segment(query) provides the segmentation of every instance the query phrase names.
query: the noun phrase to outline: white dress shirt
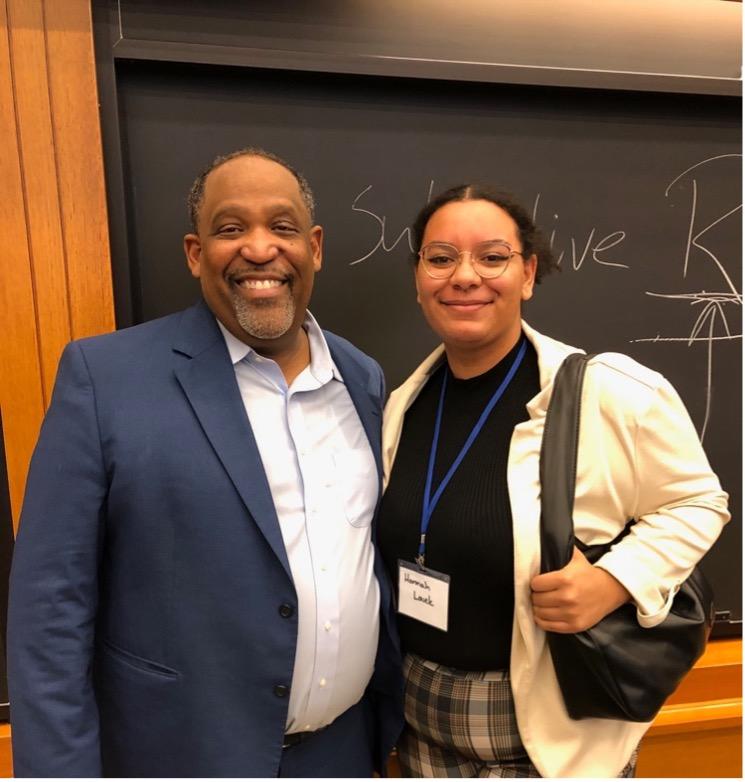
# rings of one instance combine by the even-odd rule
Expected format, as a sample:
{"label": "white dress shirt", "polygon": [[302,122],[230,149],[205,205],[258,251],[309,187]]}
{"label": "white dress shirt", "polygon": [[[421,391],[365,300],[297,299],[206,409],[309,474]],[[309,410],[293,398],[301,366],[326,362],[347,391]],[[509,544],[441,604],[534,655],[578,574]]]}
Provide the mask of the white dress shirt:
{"label": "white dress shirt", "polygon": [[315,319],[308,312],[304,324],[310,343],[310,363],[288,387],[279,366],[234,337],[218,322],[227,344],[241,394],[270,487],[297,595],[298,637],[286,726],[287,733],[316,730],[328,724],[361,699],[373,671],[379,632],[379,587],[373,571],[374,555],[370,530],[379,490],[378,475],[371,447],[342,377],[331,356],[326,340]]}

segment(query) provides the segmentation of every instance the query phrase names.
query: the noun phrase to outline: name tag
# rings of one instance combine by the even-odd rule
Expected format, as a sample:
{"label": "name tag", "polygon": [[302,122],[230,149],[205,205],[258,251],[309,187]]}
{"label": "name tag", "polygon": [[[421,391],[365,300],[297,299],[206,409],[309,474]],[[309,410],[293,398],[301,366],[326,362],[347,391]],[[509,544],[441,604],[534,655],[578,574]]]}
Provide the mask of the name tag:
{"label": "name tag", "polygon": [[398,559],[399,577],[398,583],[399,591],[398,612],[447,632],[450,576],[403,560]]}

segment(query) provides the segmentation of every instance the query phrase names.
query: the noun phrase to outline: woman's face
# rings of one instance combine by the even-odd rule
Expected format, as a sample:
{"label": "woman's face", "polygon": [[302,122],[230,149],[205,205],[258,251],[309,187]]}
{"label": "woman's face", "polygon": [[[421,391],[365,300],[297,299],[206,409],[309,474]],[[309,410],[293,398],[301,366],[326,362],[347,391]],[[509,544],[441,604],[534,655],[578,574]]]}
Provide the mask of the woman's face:
{"label": "woman's face", "polygon": [[[515,254],[501,277],[493,279],[482,279],[471,264],[469,255],[464,257],[448,279],[432,279],[426,272],[421,261],[417,265],[415,275],[418,301],[429,325],[450,349],[509,351],[520,335],[521,303],[532,296],[537,261],[535,255],[525,259]],[[523,251],[516,223],[503,209],[486,200],[453,201],[437,210],[426,225],[421,246],[434,242],[446,242],[461,250],[470,250],[480,242],[497,239],[505,241],[516,251]]]}

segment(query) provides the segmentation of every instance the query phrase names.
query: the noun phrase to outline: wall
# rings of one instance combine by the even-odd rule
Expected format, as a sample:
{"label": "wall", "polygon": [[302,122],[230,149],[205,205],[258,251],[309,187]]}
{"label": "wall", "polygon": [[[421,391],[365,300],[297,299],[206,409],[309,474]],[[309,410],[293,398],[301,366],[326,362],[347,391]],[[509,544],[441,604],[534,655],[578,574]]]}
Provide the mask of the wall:
{"label": "wall", "polygon": [[28,463],[50,395],[61,349],[71,339],[114,329],[114,319],[103,170],[91,28],[90,2],[81,0],[0,0],[0,163],[0,232],[5,250],[0,267],[0,367],[0,405],[3,415],[13,520],[17,527]]}
{"label": "wall", "polygon": [[[60,352],[69,339],[113,330],[114,318],[104,181],[89,0],[0,0],[0,230],[4,252],[0,265],[0,394],[13,524],[17,527],[28,464],[50,396]],[[11,776],[10,725],[0,725],[0,777]]]}

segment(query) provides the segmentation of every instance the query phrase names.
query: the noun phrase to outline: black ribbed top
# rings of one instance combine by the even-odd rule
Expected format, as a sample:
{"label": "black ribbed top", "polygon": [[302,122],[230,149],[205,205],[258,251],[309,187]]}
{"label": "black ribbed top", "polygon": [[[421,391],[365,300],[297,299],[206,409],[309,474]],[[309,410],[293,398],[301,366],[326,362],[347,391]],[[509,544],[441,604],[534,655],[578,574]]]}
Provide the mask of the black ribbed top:
{"label": "black ribbed top", "polygon": [[[512,520],[507,487],[507,465],[509,446],[514,426],[528,419],[526,403],[540,391],[537,356],[530,342],[521,365],[443,493],[433,513],[426,539],[426,566],[450,575],[449,629],[447,633],[399,613],[398,618],[404,651],[415,653],[440,664],[473,671],[508,669],[509,663],[514,600]],[[380,508],[378,537],[383,557],[397,590],[399,557],[413,563],[418,547],[425,480],[443,374],[449,372],[432,491],[433,495],[494,392],[506,375],[519,349],[520,342],[494,367],[480,376],[463,380],[454,377],[446,364],[435,372],[407,412],[392,475]]]}

